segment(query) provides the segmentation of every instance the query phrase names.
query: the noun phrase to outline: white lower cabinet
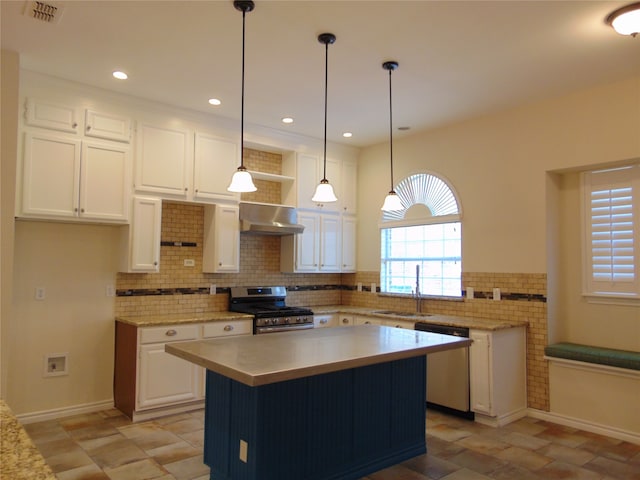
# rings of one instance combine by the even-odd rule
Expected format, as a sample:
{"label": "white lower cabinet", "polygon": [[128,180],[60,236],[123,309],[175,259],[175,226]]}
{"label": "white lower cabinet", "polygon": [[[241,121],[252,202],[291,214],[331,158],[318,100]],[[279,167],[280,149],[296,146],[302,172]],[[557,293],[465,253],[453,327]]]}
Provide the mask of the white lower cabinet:
{"label": "white lower cabinet", "polygon": [[375,325],[381,325],[383,324],[382,319],[376,317],[362,316],[358,315],[354,315],[353,320],[354,318],[354,325],[366,325],[370,324]]}
{"label": "white lower cabinet", "polygon": [[169,413],[188,409],[201,404],[205,394],[204,383],[205,369],[187,361],[165,352],[165,345],[172,342],[252,334],[252,319],[243,319],[224,322],[210,322],[202,324],[174,325],[165,325],[157,327],[138,327],[121,322],[116,322],[116,339],[114,389],[114,405],[134,420],[151,418]]}
{"label": "white lower cabinet", "polygon": [[314,317],[314,328],[323,328],[334,327],[339,326],[339,316],[336,314],[315,314]]}
{"label": "white lower cabinet", "polygon": [[472,343],[469,349],[470,361],[470,386],[471,408],[476,414],[476,420],[485,423],[496,426],[505,424],[525,415],[527,406],[526,389],[526,333],[525,326],[494,331],[470,330],[470,336]]}

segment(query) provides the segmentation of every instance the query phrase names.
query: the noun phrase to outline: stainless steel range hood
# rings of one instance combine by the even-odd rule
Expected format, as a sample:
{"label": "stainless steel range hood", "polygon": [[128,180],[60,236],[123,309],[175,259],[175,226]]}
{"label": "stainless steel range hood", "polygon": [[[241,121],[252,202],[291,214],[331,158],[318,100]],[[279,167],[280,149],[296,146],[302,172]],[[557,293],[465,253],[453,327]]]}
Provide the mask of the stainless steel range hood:
{"label": "stainless steel range hood", "polygon": [[241,233],[261,235],[283,235],[298,234],[303,232],[304,226],[297,223],[297,212],[295,208],[286,206],[240,202],[240,227]]}

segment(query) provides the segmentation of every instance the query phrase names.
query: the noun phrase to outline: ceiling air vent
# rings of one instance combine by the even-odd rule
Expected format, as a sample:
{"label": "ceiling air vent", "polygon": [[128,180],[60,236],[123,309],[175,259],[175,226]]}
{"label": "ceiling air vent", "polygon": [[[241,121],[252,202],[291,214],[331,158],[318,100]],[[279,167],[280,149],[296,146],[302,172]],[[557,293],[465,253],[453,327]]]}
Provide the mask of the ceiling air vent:
{"label": "ceiling air vent", "polygon": [[26,4],[24,14],[29,17],[49,23],[55,24],[59,22],[61,16],[63,11],[63,7],[59,2],[29,1]]}

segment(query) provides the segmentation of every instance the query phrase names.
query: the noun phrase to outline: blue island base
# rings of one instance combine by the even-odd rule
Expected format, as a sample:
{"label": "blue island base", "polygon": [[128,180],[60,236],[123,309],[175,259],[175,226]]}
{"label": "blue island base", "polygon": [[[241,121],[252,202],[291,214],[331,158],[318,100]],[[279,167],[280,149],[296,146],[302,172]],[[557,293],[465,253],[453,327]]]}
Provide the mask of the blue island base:
{"label": "blue island base", "polygon": [[207,371],[204,460],[211,469],[211,480],[342,480],[357,479],[425,452],[425,402],[426,356],[415,357],[255,387],[251,387],[211,371]]}

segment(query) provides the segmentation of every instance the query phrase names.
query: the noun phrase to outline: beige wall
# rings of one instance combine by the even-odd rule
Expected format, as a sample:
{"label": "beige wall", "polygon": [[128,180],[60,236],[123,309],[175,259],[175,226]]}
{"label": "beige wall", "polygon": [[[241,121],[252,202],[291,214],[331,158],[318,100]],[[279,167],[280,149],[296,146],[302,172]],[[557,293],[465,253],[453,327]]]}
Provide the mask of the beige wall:
{"label": "beige wall", "polygon": [[[463,270],[473,272],[522,272],[539,273],[547,271],[547,221],[545,207],[546,171],[612,162],[640,157],[640,76],[627,80],[439,129],[394,140],[394,175],[396,183],[411,173],[429,171],[448,178],[460,196],[463,212]],[[388,189],[388,143],[364,149],[359,159],[359,238],[370,238],[379,221],[381,205]],[[358,269],[368,271],[379,270],[379,240],[360,243],[358,253]]]}
{"label": "beige wall", "polygon": [[15,196],[15,181],[17,146],[18,101],[19,79],[19,58],[16,53],[2,50],[0,62],[1,67],[0,128],[1,139],[0,166],[0,304],[0,398],[5,398],[6,392],[6,382],[9,365],[9,352],[11,347],[10,336],[10,323],[12,303],[12,286],[14,231],[13,220]]}
{"label": "beige wall", "polygon": [[[114,333],[114,297],[106,297],[106,285],[115,285],[118,255],[119,227],[19,221],[16,226],[14,289],[14,311],[12,327],[10,366],[7,389],[7,402],[16,414],[40,412],[60,408],[87,406],[112,400]],[[46,354],[69,353],[69,375],[43,378],[43,359]],[[36,301],[34,293],[36,287],[46,288],[46,300]]]}

